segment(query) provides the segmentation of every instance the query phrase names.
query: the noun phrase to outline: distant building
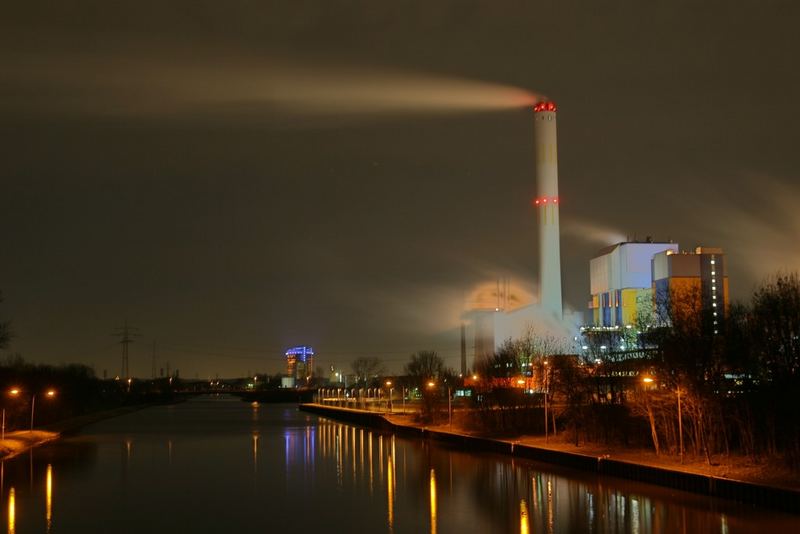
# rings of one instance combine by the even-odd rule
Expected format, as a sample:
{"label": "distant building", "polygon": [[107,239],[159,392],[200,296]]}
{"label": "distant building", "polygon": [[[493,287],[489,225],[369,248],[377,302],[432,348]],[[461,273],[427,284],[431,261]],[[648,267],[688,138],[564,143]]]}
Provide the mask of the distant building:
{"label": "distant building", "polygon": [[665,251],[655,255],[652,262],[653,280],[653,287],[656,315],[661,318],[668,318],[675,310],[677,306],[683,306],[695,311],[707,312],[706,316],[715,334],[725,318],[729,304],[729,296],[726,258],[722,248],[697,247],[694,252],[683,252]]}
{"label": "distant building", "polygon": [[295,385],[300,386],[305,386],[312,377],[314,368],[314,351],[312,347],[308,346],[296,346],[286,350],[285,354],[287,367],[287,376],[294,380]]}
{"label": "distant building", "polygon": [[653,242],[649,239],[645,242],[622,242],[605,248],[599,251],[598,255],[590,260],[590,278],[591,298],[589,302],[589,323],[595,326],[607,327],[631,325],[635,324],[642,308],[652,308],[652,261],[655,254],[666,252],[675,253],[680,249],[677,243]]}

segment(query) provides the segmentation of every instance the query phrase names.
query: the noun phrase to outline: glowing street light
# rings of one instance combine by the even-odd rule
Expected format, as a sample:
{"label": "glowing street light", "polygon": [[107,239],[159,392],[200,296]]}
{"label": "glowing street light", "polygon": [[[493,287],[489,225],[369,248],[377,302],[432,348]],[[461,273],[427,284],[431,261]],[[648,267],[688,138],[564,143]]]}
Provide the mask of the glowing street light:
{"label": "glowing street light", "polygon": [[[35,407],[36,393],[32,393],[31,400],[30,431],[33,431],[34,423]],[[56,395],[56,390],[51,388],[44,391],[44,396],[49,399],[53,399]],[[21,395],[22,391],[19,387],[15,387],[8,391],[10,396],[17,397]],[[4,440],[5,428],[5,409],[3,411],[2,434]]]}
{"label": "glowing street light", "polygon": [[642,382],[649,384],[654,382],[654,379],[651,377],[647,376],[643,378],[642,377]]}
{"label": "glowing street light", "polygon": [[[0,439],[5,440],[5,427],[6,411],[4,407],[2,410],[2,421],[0,433]],[[15,387],[8,391],[8,395],[15,397],[20,394],[20,389]]]}
{"label": "glowing street light", "polygon": [[392,398],[393,388],[392,386],[393,384],[391,380],[387,380],[385,383],[386,386],[389,390],[389,394],[387,402],[387,407],[389,412],[391,413],[392,409]]}

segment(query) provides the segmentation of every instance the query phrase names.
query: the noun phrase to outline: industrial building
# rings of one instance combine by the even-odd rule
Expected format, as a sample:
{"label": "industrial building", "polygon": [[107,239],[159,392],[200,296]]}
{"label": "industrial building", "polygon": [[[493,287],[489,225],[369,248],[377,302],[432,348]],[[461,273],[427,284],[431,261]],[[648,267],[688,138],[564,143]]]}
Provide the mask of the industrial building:
{"label": "industrial building", "polygon": [[624,242],[609,246],[599,251],[597,256],[590,260],[590,286],[591,298],[588,306],[590,314],[587,322],[593,326],[609,327],[630,325],[636,323],[638,315],[653,301],[652,259],[656,254],[667,251],[678,252],[679,244],[667,242],[654,242],[649,238],[642,242]]}
{"label": "industrial building", "polygon": [[648,240],[644,242],[623,242],[602,249],[590,262],[590,276],[591,298],[588,305],[589,316],[587,321],[591,326],[603,328],[629,327],[643,321],[648,324],[667,323],[678,305],[693,312],[709,312],[711,324],[716,331],[724,319],[729,302],[727,269],[725,255],[721,248],[697,247],[694,252],[680,251],[678,243],[666,242],[658,243]]}
{"label": "industrial building", "polygon": [[694,252],[678,252],[667,250],[654,255],[652,263],[653,287],[656,317],[664,321],[684,309],[691,313],[700,312],[707,317],[716,334],[726,316],[729,303],[727,264],[725,254],[721,248],[697,247]]}

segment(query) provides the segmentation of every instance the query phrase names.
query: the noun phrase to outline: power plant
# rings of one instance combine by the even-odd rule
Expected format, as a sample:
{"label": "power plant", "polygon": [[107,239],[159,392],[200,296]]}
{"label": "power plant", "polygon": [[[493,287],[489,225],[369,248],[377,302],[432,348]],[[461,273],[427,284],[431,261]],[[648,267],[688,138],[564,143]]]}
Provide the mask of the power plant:
{"label": "power plant", "polygon": [[696,293],[700,308],[709,311],[715,334],[724,317],[728,304],[728,288],[725,257],[721,249],[700,247],[693,253],[680,252],[678,244],[671,242],[654,242],[649,238],[643,242],[621,242],[602,249],[590,262],[591,297],[586,312],[565,311],[563,304],[560,241],[560,200],[558,190],[557,108],[553,101],[541,101],[534,105],[534,146],[537,195],[533,202],[538,224],[539,240],[538,256],[539,266],[538,294],[530,296],[507,279],[498,280],[496,285],[485,284],[481,292],[473,296],[464,317],[474,337],[473,368],[476,361],[492,355],[506,340],[520,338],[529,332],[566,341],[577,339],[577,333],[601,329],[632,329],[646,313],[664,316],[676,294]]}

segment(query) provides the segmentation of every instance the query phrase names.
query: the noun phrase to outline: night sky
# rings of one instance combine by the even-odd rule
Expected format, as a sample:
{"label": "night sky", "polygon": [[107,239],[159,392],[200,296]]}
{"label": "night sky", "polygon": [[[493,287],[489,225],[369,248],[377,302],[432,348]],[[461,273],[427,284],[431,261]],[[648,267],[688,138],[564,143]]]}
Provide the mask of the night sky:
{"label": "night sky", "polygon": [[599,248],[627,236],[723,247],[728,253],[732,297],[745,299],[766,275],[800,266],[800,159],[797,130],[800,123],[799,4],[793,1],[622,2],[424,1],[97,1],[91,2],[14,2],[0,16],[0,244],[0,318],[12,320],[16,336],[8,352],[42,363],[84,362],[111,376],[120,372],[120,348],[112,334],[126,319],[143,333],[130,350],[132,373],[149,377],[151,343],[157,340],[159,368],[169,363],[187,378],[280,371],[284,347],[308,342],[318,350],[320,364],[346,366],[354,356],[378,356],[397,372],[414,350],[435,348],[457,367],[459,315],[464,301],[479,284],[507,275],[531,292],[537,269],[531,110],[524,107],[527,90],[558,102],[562,254],[566,302],[582,310],[588,298],[588,260]]}

